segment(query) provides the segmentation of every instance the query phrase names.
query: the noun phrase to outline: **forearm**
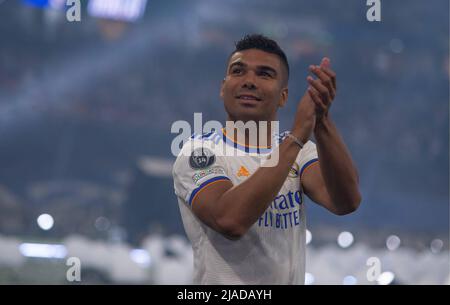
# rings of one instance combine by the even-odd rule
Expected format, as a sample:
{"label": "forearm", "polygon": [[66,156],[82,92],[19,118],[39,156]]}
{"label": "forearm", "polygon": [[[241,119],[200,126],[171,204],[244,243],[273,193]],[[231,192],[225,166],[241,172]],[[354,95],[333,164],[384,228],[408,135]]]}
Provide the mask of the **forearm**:
{"label": "forearm", "polygon": [[359,180],[357,170],[351,158],[351,156],[336,127],[329,116],[326,116],[317,121],[314,132],[320,164],[322,174],[326,187],[331,199],[337,210],[353,209],[358,207],[361,197],[359,191]]}
{"label": "forearm", "polygon": [[274,167],[261,167],[243,182],[233,187],[222,195],[219,200],[218,205],[221,217],[225,218],[226,222],[231,223],[240,229],[237,230],[242,233],[246,232],[258,219],[262,215],[273,200],[277,195],[288,175],[292,165],[301,148],[288,137],[278,147],[278,161]]}

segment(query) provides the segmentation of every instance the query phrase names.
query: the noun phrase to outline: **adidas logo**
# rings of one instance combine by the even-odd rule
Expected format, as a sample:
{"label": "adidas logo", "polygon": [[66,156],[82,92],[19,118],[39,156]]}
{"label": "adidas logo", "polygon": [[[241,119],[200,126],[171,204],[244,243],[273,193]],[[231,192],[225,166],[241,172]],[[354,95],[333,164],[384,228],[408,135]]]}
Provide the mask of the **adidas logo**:
{"label": "adidas logo", "polygon": [[237,176],[240,177],[244,176],[246,177],[250,176],[250,174],[248,170],[243,166],[242,165],[237,173]]}

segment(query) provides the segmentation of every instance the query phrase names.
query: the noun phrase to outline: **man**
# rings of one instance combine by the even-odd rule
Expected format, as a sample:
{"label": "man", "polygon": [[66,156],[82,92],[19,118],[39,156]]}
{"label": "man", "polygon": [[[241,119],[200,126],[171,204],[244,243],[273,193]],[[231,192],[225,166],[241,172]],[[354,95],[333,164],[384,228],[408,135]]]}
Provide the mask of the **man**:
{"label": "man", "polygon": [[[185,229],[194,251],[194,283],[199,284],[303,284],[305,269],[305,221],[303,193],[336,215],[345,215],[356,210],[361,200],[358,185],[358,174],[347,149],[330,117],[329,108],[336,94],[336,77],[328,58],[324,58],[319,66],[309,66],[315,78],[308,76],[309,88],[299,103],[291,131],[274,138],[269,130],[265,135],[268,145],[261,147],[260,135],[252,138],[247,132],[235,127],[191,137],[184,146],[174,165],[174,185]],[[230,122],[266,122],[270,125],[275,121],[278,108],[287,104],[289,66],[285,55],[276,42],[261,35],[248,35],[238,42],[228,61],[226,76],[222,83],[220,94]],[[275,166],[260,166],[272,158],[275,149],[279,156]],[[224,147],[248,154],[231,156],[222,154]],[[318,145],[308,140],[313,132]],[[238,135],[243,136],[245,140],[238,142]]]}

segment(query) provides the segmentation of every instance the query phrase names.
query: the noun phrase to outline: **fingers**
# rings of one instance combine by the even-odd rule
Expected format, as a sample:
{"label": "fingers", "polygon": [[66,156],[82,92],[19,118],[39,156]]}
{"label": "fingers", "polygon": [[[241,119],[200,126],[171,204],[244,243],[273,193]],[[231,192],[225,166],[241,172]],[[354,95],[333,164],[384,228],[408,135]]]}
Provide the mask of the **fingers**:
{"label": "fingers", "polygon": [[338,90],[337,89],[336,77],[336,73],[330,68],[325,66],[322,66],[321,69],[331,80],[334,91]]}
{"label": "fingers", "polygon": [[313,87],[317,91],[324,103],[324,104],[329,105],[327,104],[331,103],[332,98],[329,88],[324,85],[320,79],[313,79],[310,75],[309,77],[308,75],[307,80],[311,87]]}
{"label": "fingers", "polygon": [[321,62],[320,67],[327,75],[331,78],[335,92],[337,89],[336,78],[336,74],[331,68],[331,62],[329,58],[328,57],[324,57]]}
{"label": "fingers", "polygon": [[309,95],[313,101],[317,110],[322,114],[327,112],[328,108],[322,101],[320,94],[317,90],[312,87],[309,87],[307,91]]}
{"label": "fingers", "polygon": [[320,66],[321,68],[324,67],[330,68],[330,59],[328,57],[324,57],[321,62]]}
{"label": "fingers", "polygon": [[312,64],[309,68],[309,70],[313,73],[321,80],[322,84],[326,86],[328,89],[331,97],[333,100],[336,94],[336,90],[335,90],[332,78],[324,71],[324,67],[322,68],[318,66],[313,66]]}
{"label": "fingers", "polygon": [[326,115],[328,111],[332,101],[335,97],[336,93],[336,73],[331,69],[330,58],[325,57],[321,60],[320,66],[311,65],[309,68],[310,71],[318,77],[315,79],[311,76],[307,76],[307,80],[310,85],[308,89],[308,94],[314,103],[316,110],[318,114]]}

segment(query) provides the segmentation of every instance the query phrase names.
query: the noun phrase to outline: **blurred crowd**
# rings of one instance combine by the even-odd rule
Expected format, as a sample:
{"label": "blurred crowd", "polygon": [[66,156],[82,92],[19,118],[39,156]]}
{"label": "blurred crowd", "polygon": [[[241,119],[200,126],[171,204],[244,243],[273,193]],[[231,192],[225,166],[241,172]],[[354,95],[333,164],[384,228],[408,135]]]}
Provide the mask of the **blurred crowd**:
{"label": "blurred crowd", "polygon": [[[338,96],[332,109],[332,115],[351,150],[359,169],[364,202],[354,221],[360,228],[389,226],[413,234],[421,231],[448,235],[448,142],[449,64],[448,1],[435,1],[425,4],[420,1],[395,1],[383,2],[383,22],[376,24],[367,22],[365,1],[272,1],[173,1],[172,5],[150,0],[144,19],[136,23],[102,20],[83,15],[82,22],[74,25],[65,21],[64,14],[28,7],[16,0],[0,3],[0,34],[4,37],[0,51],[0,234],[58,239],[75,233],[95,239],[118,240],[140,245],[148,234],[183,234],[170,176],[148,173],[136,160],[145,155],[175,159],[170,153],[170,125],[177,120],[193,121],[193,112],[202,112],[205,120],[226,120],[219,94],[220,84],[233,43],[246,33],[261,32],[276,39],[287,52],[291,68],[289,103],[278,115],[283,129],[290,128],[297,102],[306,88],[307,66],[328,55],[338,75]],[[50,213],[55,220],[55,228],[44,233],[36,224],[36,218],[43,213]],[[317,226],[328,222],[320,213],[312,212]]]}

